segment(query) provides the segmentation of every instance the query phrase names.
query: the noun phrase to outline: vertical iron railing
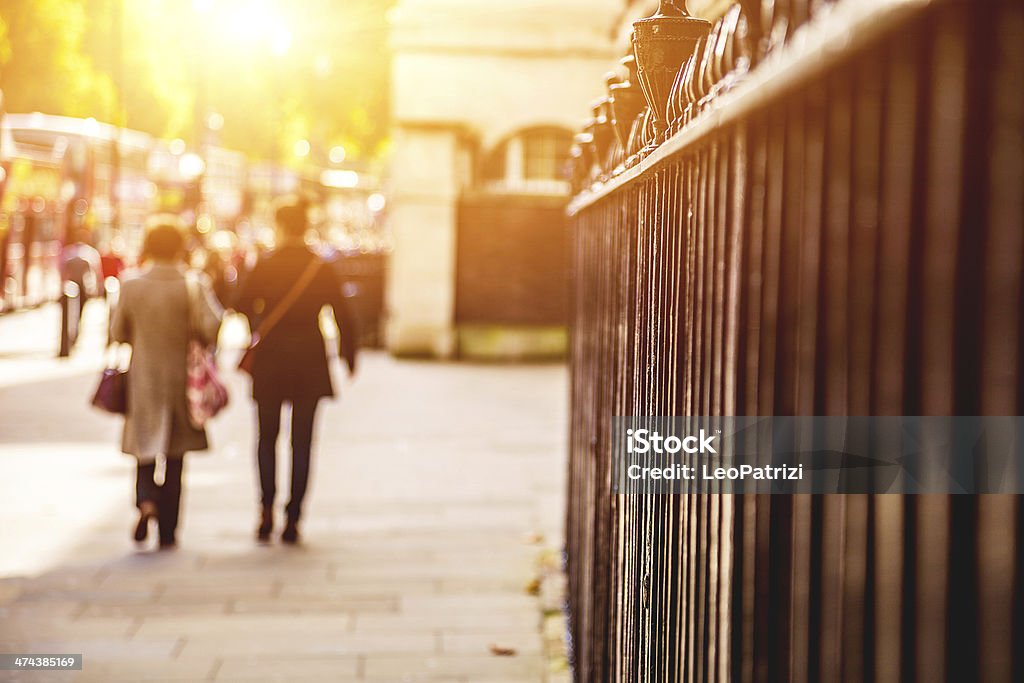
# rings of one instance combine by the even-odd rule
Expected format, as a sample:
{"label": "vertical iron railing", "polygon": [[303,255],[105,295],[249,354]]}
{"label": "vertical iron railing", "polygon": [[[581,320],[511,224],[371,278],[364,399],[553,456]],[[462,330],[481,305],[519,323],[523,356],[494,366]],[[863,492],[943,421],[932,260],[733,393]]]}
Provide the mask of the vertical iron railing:
{"label": "vertical iron railing", "polygon": [[[594,145],[601,132],[583,136],[572,215],[574,261],[571,458],[567,541],[574,672],[580,683],[611,681],[1024,681],[1024,506],[1016,496],[780,495],[616,495],[611,490],[611,417],[624,415],[1024,415],[1024,10],[1021,3],[863,0],[740,2],[714,28],[678,81],[672,134],[657,141],[640,113],[627,144]],[[637,155],[652,139],[661,146]]]}

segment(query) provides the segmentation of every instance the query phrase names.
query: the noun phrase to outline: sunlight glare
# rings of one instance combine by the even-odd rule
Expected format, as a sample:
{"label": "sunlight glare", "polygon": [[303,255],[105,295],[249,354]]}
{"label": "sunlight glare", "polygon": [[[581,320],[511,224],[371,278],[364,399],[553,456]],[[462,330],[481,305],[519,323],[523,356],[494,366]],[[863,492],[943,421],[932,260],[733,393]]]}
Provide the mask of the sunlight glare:
{"label": "sunlight glare", "polygon": [[198,177],[204,173],[205,169],[205,162],[200,156],[194,153],[187,153],[182,156],[179,161],[179,171],[182,176],[188,179],[193,179]]}
{"label": "sunlight glare", "polygon": [[211,33],[223,39],[219,44],[226,49],[242,49],[260,51],[268,51],[276,56],[282,56],[288,52],[292,43],[292,34],[275,3],[268,0],[197,0],[194,5]]}
{"label": "sunlight glare", "polygon": [[270,39],[271,43],[271,51],[277,56],[282,56],[287,53],[290,48],[292,41],[292,37],[290,31],[286,28],[279,26],[274,29]]}

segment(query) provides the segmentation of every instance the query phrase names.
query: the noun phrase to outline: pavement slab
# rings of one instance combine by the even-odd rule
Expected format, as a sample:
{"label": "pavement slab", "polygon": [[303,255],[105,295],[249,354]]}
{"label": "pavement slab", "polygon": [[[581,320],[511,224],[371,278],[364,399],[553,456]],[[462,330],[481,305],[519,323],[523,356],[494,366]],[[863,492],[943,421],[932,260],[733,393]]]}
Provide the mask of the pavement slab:
{"label": "pavement slab", "polygon": [[[210,425],[212,451],[187,457],[179,549],[168,553],[133,545],[133,461],[118,452],[119,419],[94,412],[87,404],[101,365],[99,302],[88,309],[86,334],[72,358],[60,362],[47,353],[55,341],[51,308],[0,317],[0,438],[0,546],[18,550],[0,557],[0,651],[73,652],[85,655],[82,672],[0,672],[0,681],[333,681],[544,683],[548,677],[542,657],[541,605],[525,588],[536,575],[540,545],[560,544],[565,471],[565,368],[557,364],[519,366],[400,361],[379,352],[365,352],[356,381],[335,377],[341,398],[322,405],[301,547],[258,546],[253,539],[257,508],[252,407],[245,377],[226,371],[232,405]],[[279,490],[287,491],[287,429],[281,430]],[[516,653],[498,657],[490,646]]]}

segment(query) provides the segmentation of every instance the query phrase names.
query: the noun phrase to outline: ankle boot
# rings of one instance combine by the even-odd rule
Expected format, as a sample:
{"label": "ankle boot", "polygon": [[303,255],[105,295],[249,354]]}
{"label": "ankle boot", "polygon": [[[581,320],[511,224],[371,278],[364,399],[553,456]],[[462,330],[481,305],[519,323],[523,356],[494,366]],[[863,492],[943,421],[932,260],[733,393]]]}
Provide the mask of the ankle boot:
{"label": "ankle boot", "polygon": [[146,540],[148,533],[149,522],[156,517],[157,512],[155,503],[148,501],[144,501],[139,507],[139,519],[133,533],[133,537],[136,542],[141,543]]}
{"label": "ankle boot", "polygon": [[257,532],[257,540],[260,542],[269,542],[273,527],[273,506],[262,506],[260,523]]}
{"label": "ankle boot", "polygon": [[298,528],[298,520],[290,516],[287,520],[285,528],[282,533],[281,538],[282,542],[286,544],[293,545],[298,544],[300,536]]}

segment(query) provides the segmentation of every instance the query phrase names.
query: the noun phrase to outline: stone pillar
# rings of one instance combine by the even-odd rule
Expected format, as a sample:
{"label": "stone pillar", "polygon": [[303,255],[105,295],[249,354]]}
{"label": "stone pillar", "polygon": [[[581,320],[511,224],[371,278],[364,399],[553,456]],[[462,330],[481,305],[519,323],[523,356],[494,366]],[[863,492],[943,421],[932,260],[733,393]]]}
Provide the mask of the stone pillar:
{"label": "stone pillar", "polygon": [[456,204],[459,191],[459,133],[457,129],[440,126],[402,126],[396,130],[391,168],[389,217],[394,245],[388,272],[388,347],[395,355],[424,355],[444,358],[452,356],[456,351],[454,323],[455,286]]}

